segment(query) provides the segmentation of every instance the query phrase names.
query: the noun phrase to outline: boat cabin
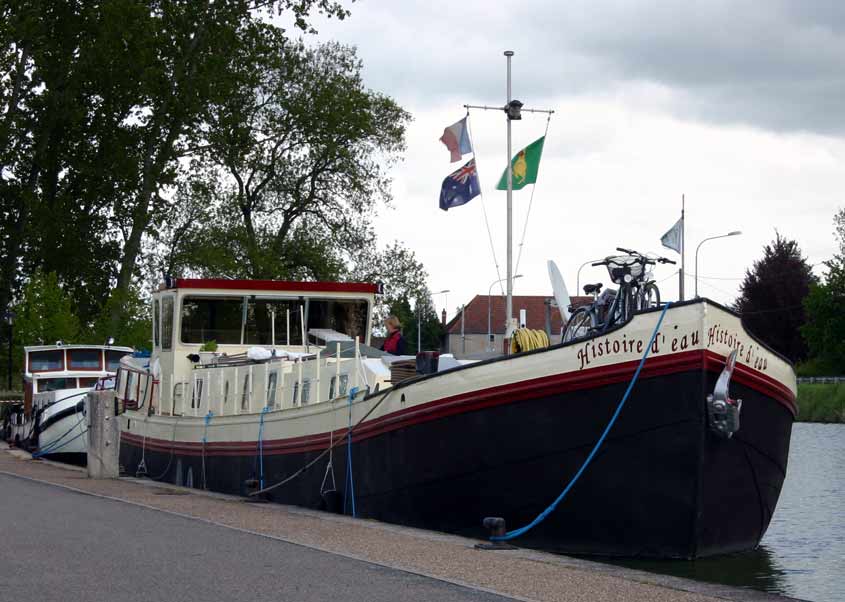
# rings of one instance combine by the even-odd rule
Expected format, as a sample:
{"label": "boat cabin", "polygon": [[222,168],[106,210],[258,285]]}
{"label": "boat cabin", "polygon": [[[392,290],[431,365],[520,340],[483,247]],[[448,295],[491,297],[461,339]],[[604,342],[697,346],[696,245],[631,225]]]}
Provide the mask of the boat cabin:
{"label": "boat cabin", "polygon": [[[373,308],[378,285],[361,283],[305,282],[211,279],[172,279],[152,294],[153,348],[146,373],[144,367],[125,362],[126,375],[119,378],[118,397],[130,407],[146,407],[152,412],[168,414],[195,413],[208,404],[200,402],[212,395],[231,408],[238,397],[238,408],[229,412],[247,412],[271,404],[263,395],[254,394],[253,389],[275,389],[277,377],[281,388],[284,369],[277,375],[247,354],[256,348],[266,350],[267,357],[285,358],[310,357],[324,349],[328,355],[339,343],[369,345]],[[341,380],[348,383],[349,375],[339,375],[334,395],[342,394]],[[297,398],[310,394],[297,386]],[[213,364],[207,361],[206,355],[214,355]],[[214,354],[207,350],[213,341]]]}
{"label": "boat cabin", "polygon": [[46,393],[70,390],[82,390],[94,387],[101,378],[113,376],[119,367],[121,358],[134,350],[129,347],[102,345],[63,344],[60,342],[53,345],[29,346],[24,348],[24,416],[30,416],[34,408],[42,407],[53,401],[56,395],[42,395]]}

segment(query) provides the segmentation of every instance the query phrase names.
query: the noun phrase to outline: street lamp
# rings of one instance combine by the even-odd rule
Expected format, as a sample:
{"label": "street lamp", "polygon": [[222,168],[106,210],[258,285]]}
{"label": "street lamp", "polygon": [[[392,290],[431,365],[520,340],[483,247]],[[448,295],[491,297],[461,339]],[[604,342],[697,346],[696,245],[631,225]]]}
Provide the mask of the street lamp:
{"label": "street lamp", "polygon": [[733,231],[726,234],[709,237],[704,239],[700,242],[696,248],[695,257],[695,297],[698,298],[698,253],[701,246],[704,242],[715,239],[739,235],[743,233],[740,231]]}
{"label": "street lamp", "polygon": [[[421,351],[421,323],[422,305],[418,299],[418,333],[417,352]],[[432,293],[430,295],[445,294],[450,292],[449,288]],[[444,309],[445,307],[445,300],[444,302]]]}
{"label": "street lamp", "polygon": [[576,279],[576,287],[575,294],[580,296],[580,272],[582,268],[590,264],[603,260],[605,258],[599,258],[597,259],[593,259],[583,263],[578,269]]}
{"label": "street lamp", "polygon": [[[493,282],[488,289],[488,329],[487,333],[488,337],[487,348],[489,352],[493,350],[492,342],[491,319],[491,295],[493,286],[506,280],[505,278]],[[517,275],[513,276],[512,280],[523,277],[522,273]]]}
{"label": "street lamp", "polygon": [[12,391],[13,369],[13,326],[16,313],[9,308],[4,314],[3,318],[9,326],[8,337],[8,390]]}

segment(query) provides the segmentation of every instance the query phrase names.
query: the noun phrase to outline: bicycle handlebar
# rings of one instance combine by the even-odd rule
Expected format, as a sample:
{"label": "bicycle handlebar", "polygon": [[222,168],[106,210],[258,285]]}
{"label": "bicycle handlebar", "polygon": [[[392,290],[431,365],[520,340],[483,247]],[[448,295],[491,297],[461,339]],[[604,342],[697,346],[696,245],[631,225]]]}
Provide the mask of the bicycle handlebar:
{"label": "bicycle handlebar", "polygon": [[622,252],[633,255],[641,255],[635,251],[628,249],[617,247],[616,250]]}

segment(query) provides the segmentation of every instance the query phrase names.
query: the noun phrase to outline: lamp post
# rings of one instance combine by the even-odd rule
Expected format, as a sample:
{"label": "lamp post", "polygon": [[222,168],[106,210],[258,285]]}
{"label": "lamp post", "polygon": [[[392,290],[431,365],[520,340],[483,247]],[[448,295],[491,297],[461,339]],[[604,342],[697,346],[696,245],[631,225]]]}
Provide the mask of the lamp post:
{"label": "lamp post", "polygon": [[[493,351],[492,341],[491,318],[491,298],[492,290],[493,286],[506,280],[507,279],[500,279],[493,282],[488,289],[488,316],[487,347],[488,351]],[[522,273],[517,275],[513,276],[513,280],[523,277]]]}
{"label": "lamp post", "polygon": [[12,391],[13,369],[13,325],[15,316],[15,312],[10,309],[4,313],[4,319],[9,326],[8,335],[8,390]]}
{"label": "lamp post", "polygon": [[[418,298],[418,331],[417,352],[421,351],[421,322],[422,308],[422,304]],[[437,292],[431,293],[432,296],[438,294],[445,294],[450,292],[448,288]]]}
{"label": "lamp post", "polygon": [[701,246],[704,242],[715,239],[739,235],[743,232],[739,231],[733,231],[726,234],[709,237],[704,239],[700,242],[696,248],[695,257],[695,297],[698,298],[698,253]]}
{"label": "lamp post", "polygon": [[592,263],[598,262],[603,260],[604,258],[595,259],[589,260],[583,263],[578,269],[576,279],[576,287],[575,294],[578,295],[580,294],[580,272],[582,268]]}

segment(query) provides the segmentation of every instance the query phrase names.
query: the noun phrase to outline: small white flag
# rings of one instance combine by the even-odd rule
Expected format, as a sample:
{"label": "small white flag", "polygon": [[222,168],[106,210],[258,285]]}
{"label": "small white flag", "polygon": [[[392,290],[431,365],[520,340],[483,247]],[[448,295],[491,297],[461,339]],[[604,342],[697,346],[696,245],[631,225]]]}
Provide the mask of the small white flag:
{"label": "small white flag", "polygon": [[661,238],[662,245],[679,253],[681,252],[683,229],[683,220],[679,219]]}

